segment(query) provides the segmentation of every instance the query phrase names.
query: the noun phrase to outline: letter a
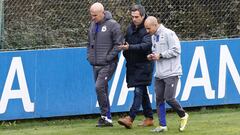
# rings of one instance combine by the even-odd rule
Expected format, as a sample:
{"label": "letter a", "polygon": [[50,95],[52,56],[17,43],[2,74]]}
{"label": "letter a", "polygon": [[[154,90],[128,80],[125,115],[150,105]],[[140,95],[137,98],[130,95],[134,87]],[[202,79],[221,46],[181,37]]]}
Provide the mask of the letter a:
{"label": "letter a", "polygon": [[[23,106],[25,111],[28,112],[34,112],[34,103],[31,103],[27,85],[25,76],[22,63],[21,57],[13,57],[10,67],[5,84],[0,102],[0,114],[1,114],[5,113],[8,103],[9,100],[12,99],[22,99]],[[20,90],[11,90],[14,79],[15,74],[16,74],[18,78]]]}
{"label": "letter a", "polygon": [[[189,71],[188,75],[184,89],[183,94],[181,100],[184,101],[188,100],[189,97],[191,92],[192,87],[201,86],[205,87],[204,88],[205,94],[208,100],[209,99],[214,99],[215,97],[215,91],[212,89],[209,75],[208,68],[205,55],[204,49],[201,45],[201,47],[196,47],[192,61]],[[198,61],[199,61],[201,70],[202,72],[202,78],[194,78],[195,73],[196,73]]]}

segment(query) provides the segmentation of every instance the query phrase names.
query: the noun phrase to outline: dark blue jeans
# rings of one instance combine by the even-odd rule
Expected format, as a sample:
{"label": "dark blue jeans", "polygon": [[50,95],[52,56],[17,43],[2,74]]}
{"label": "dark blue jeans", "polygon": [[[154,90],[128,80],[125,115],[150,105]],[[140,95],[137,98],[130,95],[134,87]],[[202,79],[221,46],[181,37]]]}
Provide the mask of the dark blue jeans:
{"label": "dark blue jeans", "polygon": [[147,90],[147,86],[137,86],[136,88],[135,86],[134,95],[134,100],[129,114],[133,121],[135,119],[136,115],[136,114],[139,110],[142,104],[143,112],[143,113],[146,118],[152,118],[153,120],[153,114],[151,105],[148,92]]}

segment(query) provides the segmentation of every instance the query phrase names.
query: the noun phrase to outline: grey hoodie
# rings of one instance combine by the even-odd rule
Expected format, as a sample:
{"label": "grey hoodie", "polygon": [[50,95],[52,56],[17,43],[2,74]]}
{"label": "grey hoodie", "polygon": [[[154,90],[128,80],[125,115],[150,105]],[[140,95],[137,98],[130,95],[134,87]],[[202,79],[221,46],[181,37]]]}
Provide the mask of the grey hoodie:
{"label": "grey hoodie", "polygon": [[161,54],[161,56],[163,57],[156,61],[156,68],[155,77],[162,79],[173,76],[178,76],[182,75],[182,71],[181,60],[180,56],[181,52],[180,42],[176,34],[171,30],[165,27],[161,24],[157,31],[153,36],[152,34],[152,42],[153,44],[152,49],[153,53]]}
{"label": "grey hoodie", "polygon": [[102,66],[107,65],[113,62],[117,62],[118,58],[118,53],[120,52],[117,47],[118,45],[122,44],[123,37],[121,31],[120,26],[116,21],[112,19],[112,16],[110,12],[106,11],[105,12],[105,16],[103,21],[97,24],[95,22],[91,22],[91,23],[88,34],[88,41],[89,43],[87,47],[87,58],[91,65],[96,66]]}

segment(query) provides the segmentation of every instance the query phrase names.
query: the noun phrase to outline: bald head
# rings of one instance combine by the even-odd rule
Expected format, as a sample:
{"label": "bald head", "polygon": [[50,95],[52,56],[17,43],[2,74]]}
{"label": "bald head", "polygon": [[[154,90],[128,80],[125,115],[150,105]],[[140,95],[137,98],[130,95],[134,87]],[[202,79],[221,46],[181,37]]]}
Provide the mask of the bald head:
{"label": "bald head", "polygon": [[157,18],[153,16],[151,16],[147,17],[147,19],[145,20],[145,24],[150,25],[158,25],[158,23]]}
{"label": "bald head", "polygon": [[99,12],[103,12],[104,11],[104,7],[101,3],[97,2],[93,4],[92,4],[90,8],[90,13],[92,11]]}
{"label": "bald head", "polygon": [[92,20],[93,21],[96,23],[97,23],[103,20],[104,18],[104,7],[101,3],[97,2],[93,4],[92,4],[90,8],[90,12]]}
{"label": "bald head", "polygon": [[147,19],[145,21],[144,25],[148,33],[152,35],[156,32],[159,26],[159,24],[156,17],[152,16],[151,16],[147,17]]}

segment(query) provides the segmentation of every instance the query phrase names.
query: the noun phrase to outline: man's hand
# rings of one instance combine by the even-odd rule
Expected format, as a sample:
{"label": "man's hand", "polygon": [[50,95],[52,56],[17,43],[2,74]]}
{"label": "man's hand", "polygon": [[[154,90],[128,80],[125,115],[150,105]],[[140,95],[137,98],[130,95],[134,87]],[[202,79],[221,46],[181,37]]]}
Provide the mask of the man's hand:
{"label": "man's hand", "polygon": [[128,50],[129,49],[129,45],[126,41],[126,43],[118,46],[118,49],[121,50]]}
{"label": "man's hand", "polygon": [[154,54],[149,54],[148,53],[147,58],[149,61],[154,60],[152,59],[153,55]]}
{"label": "man's hand", "polygon": [[152,60],[159,60],[160,58],[160,54],[154,53],[147,55],[147,59],[151,61]]}

